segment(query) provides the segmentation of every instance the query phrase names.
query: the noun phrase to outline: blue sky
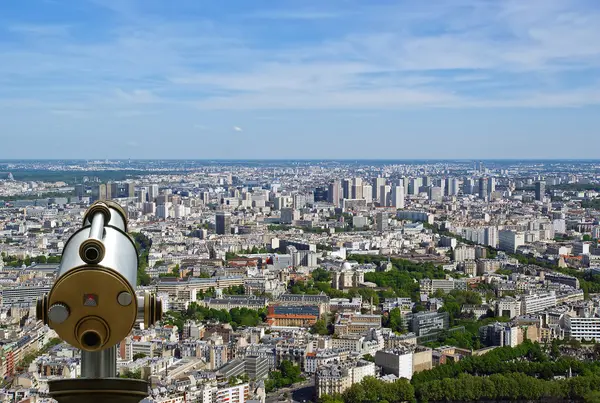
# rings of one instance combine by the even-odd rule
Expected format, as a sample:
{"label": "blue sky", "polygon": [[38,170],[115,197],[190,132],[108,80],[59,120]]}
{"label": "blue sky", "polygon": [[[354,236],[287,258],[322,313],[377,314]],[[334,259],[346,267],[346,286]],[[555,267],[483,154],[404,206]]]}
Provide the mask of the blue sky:
{"label": "blue sky", "polygon": [[486,158],[599,158],[600,142],[600,3],[596,0],[429,0],[399,1],[364,0],[296,1],[228,0],[4,0],[0,6],[0,158]]}

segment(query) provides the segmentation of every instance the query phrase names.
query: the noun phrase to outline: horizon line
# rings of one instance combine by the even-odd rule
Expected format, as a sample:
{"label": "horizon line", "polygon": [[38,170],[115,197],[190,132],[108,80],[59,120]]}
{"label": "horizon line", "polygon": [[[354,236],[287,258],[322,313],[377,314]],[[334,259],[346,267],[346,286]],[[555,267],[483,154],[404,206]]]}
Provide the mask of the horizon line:
{"label": "horizon line", "polygon": [[409,158],[401,158],[397,159],[389,158],[199,158],[195,159],[185,158],[114,158],[116,159],[107,158],[22,158],[0,159],[0,163],[12,162],[20,162],[24,161],[31,162],[61,161],[98,162],[106,161],[113,162],[126,162],[163,161],[239,161],[320,161],[326,162],[331,161],[336,162],[341,161],[345,162],[360,161],[396,161],[400,162],[407,161],[432,161],[459,162],[512,161],[536,162],[555,161],[573,161],[600,162],[600,159],[578,158],[554,158],[550,157],[548,158]]}

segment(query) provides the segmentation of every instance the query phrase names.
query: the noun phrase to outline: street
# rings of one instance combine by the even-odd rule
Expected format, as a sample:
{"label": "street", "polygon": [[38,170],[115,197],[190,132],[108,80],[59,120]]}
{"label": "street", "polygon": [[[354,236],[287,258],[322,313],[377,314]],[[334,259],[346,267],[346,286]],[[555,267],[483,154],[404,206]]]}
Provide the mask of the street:
{"label": "street", "polygon": [[[305,382],[297,384],[290,388],[286,388],[280,389],[267,396],[266,403],[286,402],[293,403],[314,402],[314,379],[310,379]],[[289,397],[286,399],[283,395],[287,393]]]}

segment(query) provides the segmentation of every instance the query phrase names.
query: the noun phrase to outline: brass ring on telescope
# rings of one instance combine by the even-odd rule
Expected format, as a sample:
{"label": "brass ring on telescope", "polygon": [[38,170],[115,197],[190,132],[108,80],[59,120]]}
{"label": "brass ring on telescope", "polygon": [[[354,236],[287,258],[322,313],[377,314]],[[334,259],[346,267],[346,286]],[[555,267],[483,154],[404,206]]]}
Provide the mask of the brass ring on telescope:
{"label": "brass ring on telescope", "polygon": [[84,217],[84,222],[88,220],[91,224],[92,218],[95,214],[99,213],[103,214],[105,219],[105,223],[109,222],[111,217],[111,213],[108,204],[104,201],[97,201],[90,206],[87,211]]}
{"label": "brass ring on telescope", "polygon": [[[103,243],[99,240],[92,238],[90,238],[81,243],[79,250],[79,255],[82,260],[89,264],[97,264],[103,260],[106,252],[106,249]],[[92,250],[95,254],[93,255],[91,254]]]}

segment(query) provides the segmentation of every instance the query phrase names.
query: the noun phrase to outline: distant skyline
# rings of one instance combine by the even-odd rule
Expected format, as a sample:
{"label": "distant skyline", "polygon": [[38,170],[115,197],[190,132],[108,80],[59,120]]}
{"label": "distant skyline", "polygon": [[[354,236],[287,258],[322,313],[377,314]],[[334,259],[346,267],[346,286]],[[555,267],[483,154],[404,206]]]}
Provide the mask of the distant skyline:
{"label": "distant skyline", "polygon": [[95,0],[24,0],[3,3],[0,14],[0,159],[313,159],[466,160],[479,159],[596,159],[600,148],[600,3],[595,0],[459,0],[365,1],[359,0],[305,1]]}

